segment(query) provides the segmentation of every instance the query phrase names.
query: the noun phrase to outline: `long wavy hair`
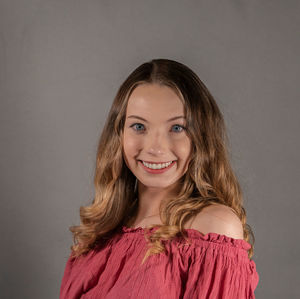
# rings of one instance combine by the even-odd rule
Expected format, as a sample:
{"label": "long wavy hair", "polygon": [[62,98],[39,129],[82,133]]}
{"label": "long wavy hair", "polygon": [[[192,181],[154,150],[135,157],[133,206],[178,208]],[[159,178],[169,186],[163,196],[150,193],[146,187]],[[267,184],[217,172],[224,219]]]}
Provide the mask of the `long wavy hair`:
{"label": "long wavy hair", "polygon": [[[207,206],[222,204],[231,208],[243,223],[244,239],[251,244],[248,254],[250,260],[253,255],[255,238],[251,228],[246,222],[246,212],[243,206],[243,196],[240,185],[230,164],[228,150],[228,138],[223,117],[212,95],[197,75],[189,68],[183,64],[172,60],[164,59],[155,59],[142,64],[133,71],[119,88],[110,110],[99,141],[97,153],[94,179],[95,193],[91,205],[80,207],[80,213],[81,225],[68,228],[73,234],[72,256],[76,258],[87,253],[98,244],[111,237],[121,227],[128,224],[135,218],[138,206],[138,197],[135,177],[124,161],[123,142],[123,133],[128,100],[133,90],[140,84],[158,84],[172,88],[183,102],[186,120],[187,133],[191,141],[192,150],[188,169],[178,182],[180,187],[177,196],[161,203],[160,208],[160,216],[162,224],[148,226],[145,230],[145,237],[148,242],[148,248],[142,262],[143,264],[148,256],[159,253],[165,250],[162,240],[170,240],[179,235],[186,239],[187,235],[184,229],[185,223]],[[159,227],[151,235],[147,233],[154,226]]]}

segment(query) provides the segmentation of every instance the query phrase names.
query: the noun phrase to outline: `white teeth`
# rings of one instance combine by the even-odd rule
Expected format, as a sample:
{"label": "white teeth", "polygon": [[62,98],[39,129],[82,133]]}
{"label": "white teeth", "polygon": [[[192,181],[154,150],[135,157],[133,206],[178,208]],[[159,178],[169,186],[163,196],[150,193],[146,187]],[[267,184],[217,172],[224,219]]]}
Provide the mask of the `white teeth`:
{"label": "white teeth", "polygon": [[168,167],[172,162],[173,161],[167,162],[169,163],[157,164],[150,164],[143,161],[141,162],[147,167],[153,169],[160,169]]}

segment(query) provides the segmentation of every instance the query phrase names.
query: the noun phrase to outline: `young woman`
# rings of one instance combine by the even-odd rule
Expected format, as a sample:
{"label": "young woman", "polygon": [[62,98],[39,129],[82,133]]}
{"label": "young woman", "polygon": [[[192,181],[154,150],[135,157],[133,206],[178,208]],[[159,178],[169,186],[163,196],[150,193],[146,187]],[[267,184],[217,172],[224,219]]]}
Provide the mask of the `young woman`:
{"label": "young woman", "polygon": [[242,191],[230,165],[227,147],[228,140],[223,117],[212,95],[194,72],[186,66],[178,62],[165,59],[156,59],[141,65],[133,71],[121,86],[112,105],[99,142],[94,180],[95,194],[93,202],[88,206],[80,208],[81,225],[70,227],[74,241],[61,284],[60,299],[87,298],[123,299],[127,298],[168,299],[181,298],[185,299],[228,298],[232,299],[255,298],[254,291],[258,283],[259,277],[252,257],[254,237],[250,227],[246,222],[246,214],[243,204]]}

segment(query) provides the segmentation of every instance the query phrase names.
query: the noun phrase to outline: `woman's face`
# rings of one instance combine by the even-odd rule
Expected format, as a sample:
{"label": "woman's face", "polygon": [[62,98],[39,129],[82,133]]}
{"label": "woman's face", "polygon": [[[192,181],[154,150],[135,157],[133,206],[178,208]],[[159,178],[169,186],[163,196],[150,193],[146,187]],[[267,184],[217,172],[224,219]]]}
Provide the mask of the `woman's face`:
{"label": "woman's face", "polygon": [[[172,89],[166,86],[161,86],[157,84],[143,84],[136,87],[129,98],[126,113],[126,119],[124,127],[124,151],[126,164],[139,181],[145,186],[151,188],[165,188],[170,186],[177,182],[184,174],[187,170],[191,148],[191,143],[186,133],[185,129],[184,107],[180,99]],[[156,165],[158,164],[172,162],[172,165]],[[144,166],[142,161],[150,163]],[[162,166],[167,168],[157,170]],[[157,169],[150,169],[151,166]]]}

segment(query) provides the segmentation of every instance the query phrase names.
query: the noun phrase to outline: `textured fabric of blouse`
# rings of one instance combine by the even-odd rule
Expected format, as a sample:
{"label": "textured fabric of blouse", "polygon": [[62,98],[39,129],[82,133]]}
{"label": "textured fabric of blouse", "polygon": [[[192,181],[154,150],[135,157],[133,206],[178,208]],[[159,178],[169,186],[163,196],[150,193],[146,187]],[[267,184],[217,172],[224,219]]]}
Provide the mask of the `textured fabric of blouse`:
{"label": "textured fabric of blouse", "polygon": [[[136,298],[158,299],[162,298],[173,299],[246,299],[255,298],[254,291],[258,283],[259,278],[254,261],[248,258],[248,251],[251,246],[248,242],[215,233],[202,234],[194,229],[185,229],[191,244],[181,237],[177,237],[171,240],[163,241],[167,252],[150,256],[142,266],[141,262],[148,247],[143,228],[129,228],[124,226],[113,237],[76,260],[69,256],[65,268],[60,289],[60,299],[91,298],[119,299]],[[156,226],[149,231],[156,230]]]}

